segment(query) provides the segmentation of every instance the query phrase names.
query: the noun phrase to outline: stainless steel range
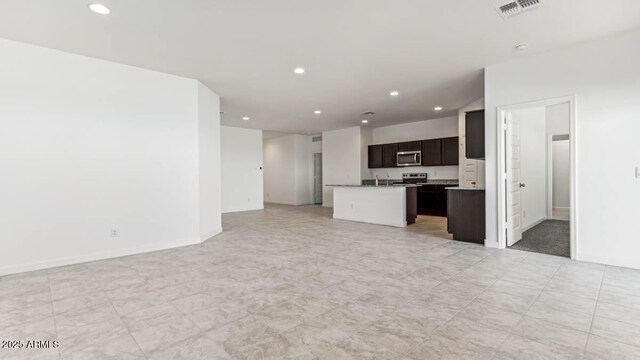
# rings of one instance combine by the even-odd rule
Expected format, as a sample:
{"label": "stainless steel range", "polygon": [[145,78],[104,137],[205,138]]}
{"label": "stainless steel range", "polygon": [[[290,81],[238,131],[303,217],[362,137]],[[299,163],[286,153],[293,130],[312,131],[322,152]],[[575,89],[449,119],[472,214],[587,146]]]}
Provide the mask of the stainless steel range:
{"label": "stainless steel range", "polygon": [[403,173],[402,177],[403,183],[415,184],[420,183],[426,183],[427,181],[427,173]]}

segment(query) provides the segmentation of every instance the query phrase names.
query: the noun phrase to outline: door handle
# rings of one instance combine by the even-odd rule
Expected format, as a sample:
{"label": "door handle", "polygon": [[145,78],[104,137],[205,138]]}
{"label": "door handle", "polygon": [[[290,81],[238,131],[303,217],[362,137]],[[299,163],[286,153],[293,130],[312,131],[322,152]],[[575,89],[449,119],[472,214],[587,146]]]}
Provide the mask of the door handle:
{"label": "door handle", "polygon": [[526,184],[522,183],[521,184],[520,182],[519,187],[522,188],[526,187]]}

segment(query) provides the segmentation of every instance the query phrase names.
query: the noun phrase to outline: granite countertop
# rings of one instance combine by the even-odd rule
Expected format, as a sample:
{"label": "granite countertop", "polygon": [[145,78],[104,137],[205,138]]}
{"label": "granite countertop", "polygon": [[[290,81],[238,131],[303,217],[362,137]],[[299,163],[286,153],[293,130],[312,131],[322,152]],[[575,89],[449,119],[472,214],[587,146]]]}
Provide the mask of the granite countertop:
{"label": "granite countertop", "polygon": [[[415,185],[440,185],[459,186],[459,179],[428,179],[425,181],[416,183]],[[388,182],[394,185],[402,185],[403,181],[400,179],[379,179],[380,186],[385,186],[387,182]],[[364,186],[373,186],[375,183],[375,179],[366,179],[362,181]]]}
{"label": "granite countertop", "polygon": [[459,180],[455,179],[434,179],[430,180],[428,179],[427,181],[422,183],[417,183],[420,185],[449,185],[456,186],[459,184]]}
{"label": "granite countertop", "polygon": [[373,185],[349,185],[333,184],[325,185],[325,186],[332,187],[356,187],[377,188],[384,188],[405,187],[418,187],[421,185],[413,184],[402,184],[382,185],[377,186]]}

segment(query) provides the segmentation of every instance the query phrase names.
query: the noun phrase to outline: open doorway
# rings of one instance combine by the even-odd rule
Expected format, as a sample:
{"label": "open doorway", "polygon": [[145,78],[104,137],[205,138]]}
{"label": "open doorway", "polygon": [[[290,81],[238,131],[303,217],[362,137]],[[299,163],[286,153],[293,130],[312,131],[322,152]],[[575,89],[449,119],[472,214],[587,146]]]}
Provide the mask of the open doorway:
{"label": "open doorway", "polygon": [[505,222],[504,240],[506,246],[515,249],[568,257],[573,256],[571,223],[572,165],[572,141],[571,130],[572,118],[571,101],[560,101],[522,105],[502,111],[504,136],[503,141],[504,156],[503,169],[503,195]]}
{"label": "open doorway", "polygon": [[322,172],[322,153],[313,153],[313,183],[314,193],[313,191],[314,204],[321,205],[323,201],[323,195]]}

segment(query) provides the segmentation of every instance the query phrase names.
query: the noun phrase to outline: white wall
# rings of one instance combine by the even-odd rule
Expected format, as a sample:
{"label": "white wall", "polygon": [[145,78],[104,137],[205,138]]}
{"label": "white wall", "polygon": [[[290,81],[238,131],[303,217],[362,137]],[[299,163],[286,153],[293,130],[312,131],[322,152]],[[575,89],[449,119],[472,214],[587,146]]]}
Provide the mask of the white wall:
{"label": "white wall", "polygon": [[295,181],[296,205],[310,204],[313,203],[312,190],[310,186],[313,177],[311,172],[310,172],[312,164],[311,145],[311,137],[300,135],[293,135],[295,142]]}
{"label": "white wall", "polygon": [[221,126],[222,164],[222,213],[262,209],[264,208],[263,189],[263,143],[261,130],[249,129],[225,126]]}
{"label": "white wall", "polygon": [[360,179],[372,179],[374,176],[372,172],[373,170],[368,168],[368,146],[374,144],[374,136],[373,138],[374,129],[370,128],[361,127],[360,130]]}
{"label": "white wall", "polygon": [[313,200],[312,195],[310,173],[313,167],[309,163],[312,159],[311,137],[300,135],[288,135],[264,140],[264,201],[270,203],[297,205],[311,204]]}
{"label": "white wall", "polygon": [[324,187],[323,196],[323,206],[333,207],[333,188],[325,186],[335,184],[346,185],[350,184],[355,185],[361,184],[362,176],[361,154],[362,148],[361,142],[362,138],[360,127],[357,126],[338,130],[323,132],[322,136],[323,140],[322,148],[323,154],[323,183]]}
{"label": "white wall", "polygon": [[198,107],[198,142],[199,152],[198,156],[199,172],[199,200],[200,240],[206,240],[222,231],[221,210],[221,153],[220,130],[220,97],[198,81],[197,85]]}
{"label": "white wall", "polygon": [[[577,101],[577,131],[572,135],[577,147],[577,209],[572,209],[577,217],[577,260],[640,268],[640,244],[637,240],[636,225],[640,203],[629,199],[640,199],[640,181],[634,177],[634,168],[640,165],[640,147],[636,138],[640,132],[640,55],[640,30],[566,48],[487,67],[485,71],[487,188],[487,246],[497,246],[498,233],[497,210],[497,130],[496,107],[575,94]],[[615,179],[615,186],[603,178]]]}
{"label": "white wall", "polygon": [[570,207],[570,140],[558,140],[552,142],[552,194],[552,203],[553,207],[566,208]]}
{"label": "white wall", "polygon": [[[194,80],[0,39],[0,158],[2,199],[0,205],[0,274],[4,274],[197,243],[220,229],[219,200],[219,128],[218,97]],[[111,237],[111,229],[118,229],[119,236]]]}
{"label": "white wall", "polygon": [[[450,137],[458,136],[458,121],[456,116],[428,120],[396,125],[374,128],[373,131],[373,142],[368,144],[379,144],[428,139]],[[424,172],[428,173],[428,178],[433,179],[458,179],[458,166],[436,166],[434,167],[385,168],[381,169],[372,169],[366,172],[363,171],[363,178],[374,179],[376,175],[383,179],[389,178],[394,179],[402,179],[402,173],[413,172]],[[365,145],[364,161],[363,165],[366,170],[368,165],[367,156],[367,150]]]}
{"label": "white wall", "polygon": [[296,201],[295,198],[295,191],[291,190],[295,188],[295,138],[292,136],[283,136],[264,140],[263,150],[264,162],[264,201],[270,203],[276,203],[294,205]]}
{"label": "white wall", "polygon": [[556,105],[548,106],[547,105],[545,113],[546,121],[547,133],[553,135],[566,135],[570,134],[570,106],[568,102],[564,102]]}
{"label": "white wall", "polygon": [[537,107],[513,111],[514,120],[520,121],[520,166],[521,182],[527,186],[521,189],[521,196],[522,226],[524,231],[547,218],[547,188],[546,184],[547,180],[547,169],[546,146],[547,142],[546,127],[545,107]]}

